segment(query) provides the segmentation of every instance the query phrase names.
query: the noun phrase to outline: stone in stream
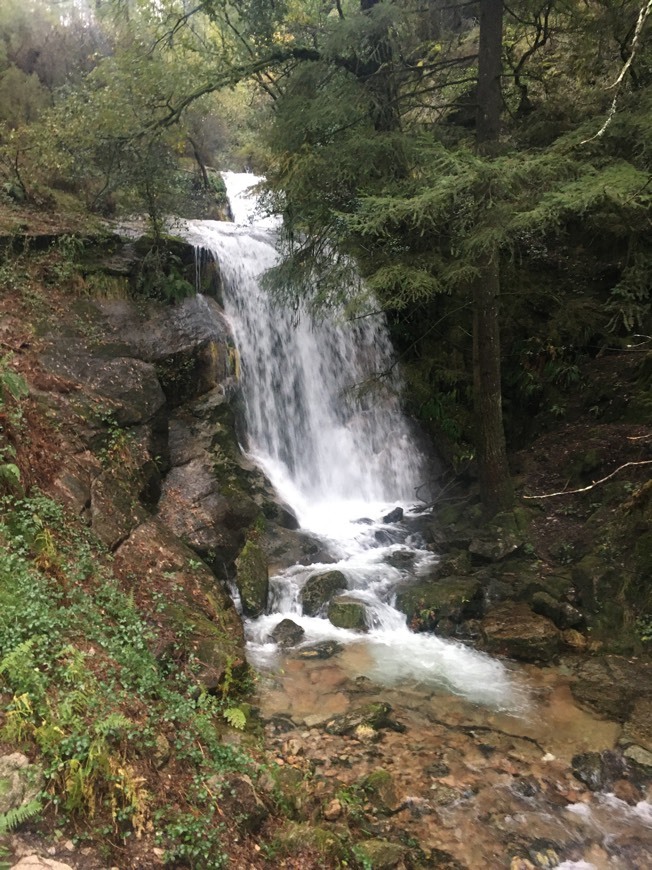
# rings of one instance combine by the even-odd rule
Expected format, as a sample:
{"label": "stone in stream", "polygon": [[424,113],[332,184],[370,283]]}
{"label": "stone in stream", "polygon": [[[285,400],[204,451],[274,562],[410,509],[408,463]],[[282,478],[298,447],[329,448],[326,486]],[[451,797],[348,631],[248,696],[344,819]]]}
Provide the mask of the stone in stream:
{"label": "stone in stream", "polygon": [[381,519],[385,523],[393,523],[400,522],[403,518],[404,512],[401,507],[396,507]]}
{"label": "stone in stream", "polygon": [[398,569],[407,568],[413,564],[416,554],[411,550],[396,550],[385,557],[384,561],[391,566]]}
{"label": "stone in stream", "polygon": [[582,782],[592,791],[605,791],[611,788],[614,782],[624,777],[627,771],[627,764],[623,756],[614,751],[606,750],[602,753],[594,752],[583,753],[574,756],[571,763],[574,776]]}
{"label": "stone in stream", "polygon": [[330,600],[328,611],[328,618],[331,623],[337,627],[367,632],[368,628],[366,614],[366,609],[363,603],[351,596],[345,595],[339,595]]}
{"label": "stone in stream", "polygon": [[287,617],[279,622],[272,632],[270,638],[281,647],[285,648],[294,646],[301,642],[305,634],[304,629],[292,620]]}
{"label": "stone in stream", "polygon": [[304,648],[296,653],[296,657],[304,659],[315,659],[322,660],[330,658],[342,651],[343,645],[335,641],[327,640]]}
{"label": "stone in stream", "polygon": [[467,618],[477,614],[478,604],[476,600],[480,592],[480,582],[472,577],[458,577],[452,576],[439,579],[429,580],[402,586],[397,591],[396,608],[406,615],[409,623],[430,630],[436,629],[441,621],[447,620],[455,625]]}
{"label": "stone in stream", "polygon": [[301,593],[301,601],[304,614],[311,616],[317,616],[333,595],[347,588],[347,581],[345,575],[340,571],[334,570],[318,574],[312,575],[307,581]]}
{"label": "stone in stream", "polygon": [[330,719],[325,726],[326,733],[337,735],[343,735],[351,733],[361,726],[367,726],[376,730],[384,728],[400,732],[406,731],[404,726],[389,717],[392,710],[391,704],[383,702],[373,702]]}

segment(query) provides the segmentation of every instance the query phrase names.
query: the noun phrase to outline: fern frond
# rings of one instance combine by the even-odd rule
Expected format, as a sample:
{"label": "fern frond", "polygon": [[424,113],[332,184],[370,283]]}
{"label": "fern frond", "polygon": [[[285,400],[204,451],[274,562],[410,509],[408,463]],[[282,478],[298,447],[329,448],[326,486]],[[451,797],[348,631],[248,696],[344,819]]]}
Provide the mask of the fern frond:
{"label": "fern frond", "polygon": [[38,815],[41,810],[41,803],[39,799],[35,798],[27,803],[11,809],[5,813],[0,814],[0,836],[5,834],[13,830],[28,820]]}

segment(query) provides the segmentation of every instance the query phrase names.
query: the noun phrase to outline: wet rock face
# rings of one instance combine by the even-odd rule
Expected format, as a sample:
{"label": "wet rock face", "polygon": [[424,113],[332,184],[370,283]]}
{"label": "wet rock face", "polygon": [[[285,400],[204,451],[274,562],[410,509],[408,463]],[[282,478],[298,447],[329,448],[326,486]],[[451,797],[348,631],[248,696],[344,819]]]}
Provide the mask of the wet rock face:
{"label": "wet rock face", "polygon": [[576,671],[575,680],[571,685],[572,693],[579,702],[602,715],[623,722],[628,719],[637,701],[642,698],[652,699],[652,662],[632,659],[612,655],[582,661]]}
{"label": "wet rock face", "polygon": [[311,576],[307,581],[301,593],[301,600],[304,613],[309,616],[316,616],[326,605],[333,595],[347,588],[347,581],[345,576],[342,572],[335,570]]}
{"label": "wet rock face", "polygon": [[644,697],[636,700],[630,715],[626,722],[619,742],[622,746],[631,747],[638,747],[648,754],[652,761],[652,697]]}
{"label": "wet rock face", "polygon": [[572,760],[572,768],[574,775],[592,791],[607,791],[611,789],[616,781],[623,779],[627,772],[627,764],[622,755],[613,751],[605,751],[601,753],[591,752],[575,755]]}
{"label": "wet rock face", "polygon": [[535,662],[552,660],[559,653],[561,641],[561,633],[549,619],[533,613],[526,603],[518,602],[506,602],[499,605],[489,612],[481,622],[482,637],[487,648],[492,651],[501,653],[525,661]]}
{"label": "wet rock face", "polygon": [[241,598],[242,608],[245,615],[255,619],[266,611],[269,586],[267,559],[262,549],[254,542],[250,540],[245,545],[236,562],[236,583]]}

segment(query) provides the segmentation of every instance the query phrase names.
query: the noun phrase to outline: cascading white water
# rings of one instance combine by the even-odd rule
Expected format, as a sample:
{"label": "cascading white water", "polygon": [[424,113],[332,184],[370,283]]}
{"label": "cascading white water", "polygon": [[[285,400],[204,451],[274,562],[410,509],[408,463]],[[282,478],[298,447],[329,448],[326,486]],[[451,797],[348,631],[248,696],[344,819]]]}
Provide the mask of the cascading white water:
{"label": "cascading white water", "polygon": [[[363,398],[356,389],[390,367],[391,349],[382,315],[364,317],[351,324],[327,319],[315,324],[309,317],[280,306],[259,284],[260,275],[277,261],[272,230],[241,224],[210,226],[204,223],[194,225],[204,245],[217,255],[226,289],[225,308],[233,329],[241,364],[249,448],[303,521],[319,503],[339,503],[338,514],[354,518],[364,504],[414,500],[416,487],[423,482],[419,452],[415,450],[394,392],[395,384],[386,381],[366,390]],[[251,202],[230,192],[236,220],[245,221],[250,218]],[[227,176],[229,186],[242,183],[242,176]],[[256,179],[244,176],[250,185]]]}
{"label": "cascading white water", "polygon": [[[398,502],[407,508],[422,480],[424,463],[413,441],[395,395],[396,383],[385,383],[362,398],[354,388],[391,368],[392,352],[383,315],[365,317],[352,324],[337,315],[315,324],[306,313],[286,310],[261,288],[260,275],[277,261],[273,218],[257,219],[254,200],[246,191],[258,180],[252,175],[224,173],[235,223],[200,221],[187,223],[188,239],[216,256],[224,283],[224,307],[232,328],[241,364],[250,455],[261,465],[282,497],[294,508],[302,526],[320,535],[327,543],[336,564],[295,566],[271,579],[271,613],[246,623],[251,652],[259,663],[277,648],[267,640],[274,626],[287,615],[304,628],[307,641],[328,639],[365,643],[372,664],[367,672],[376,679],[395,682],[410,678],[441,685],[482,703],[515,707],[518,695],[506,670],[496,660],[458,644],[409,631],[405,616],[393,606],[395,586],[431,568],[436,559],[406,528],[383,523],[381,517]],[[350,593],[365,605],[369,630],[365,635],[333,626],[328,620],[302,614],[299,594],[307,579],[321,569],[340,569],[347,577]],[[409,572],[394,567],[387,560],[395,550],[408,547],[412,554]],[[364,525],[355,520],[370,518]]]}

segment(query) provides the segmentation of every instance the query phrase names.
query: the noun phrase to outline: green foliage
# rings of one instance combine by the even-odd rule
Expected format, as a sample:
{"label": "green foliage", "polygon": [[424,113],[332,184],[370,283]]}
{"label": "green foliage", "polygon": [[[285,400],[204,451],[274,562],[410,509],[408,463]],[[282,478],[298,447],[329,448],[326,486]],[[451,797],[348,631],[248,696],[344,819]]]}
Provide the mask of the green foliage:
{"label": "green foliage", "polygon": [[175,302],[195,294],[195,287],[182,275],[181,262],[178,257],[166,250],[164,242],[159,243],[155,242],[140,262],[140,268],[137,281],[137,293],[148,298],[160,299],[166,302]]}
{"label": "green foliage", "polygon": [[[39,815],[42,809],[42,805],[40,799],[34,799],[20,806],[13,808],[6,813],[0,814],[0,837],[10,832],[27,821]],[[2,857],[2,853],[0,851],[0,861]]]}
{"label": "green foliage", "polygon": [[652,642],[652,616],[650,615],[640,616],[636,621],[636,632],[641,642],[646,643],[646,644]]}
{"label": "green foliage", "polygon": [[225,709],[223,713],[224,717],[231,727],[238,730],[243,730],[246,726],[247,718],[245,713],[241,707],[230,707]]}
{"label": "green foliage", "polygon": [[13,356],[9,354],[0,358],[0,410],[12,399],[17,403],[29,395],[29,390],[26,381],[22,375],[12,370],[9,366]]}
{"label": "green foliage", "polygon": [[[156,749],[158,736],[167,731],[176,762],[196,767],[201,780],[226,770],[252,771],[255,765],[248,756],[220,741],[226,719],[235,727],[244,727],[245,712],[235,701],[236,679],[216,697],[198,689],[196,675],[199,665],[178,637],[173,668],[153,656],[154,633],[134,601],[111,573],[109,559],[87,530],[80,527],[53,501],[36,493],[30,498],[3,497],[0,509],[0,691],[9,696],[0,739],[28,749],[45,770],[47,796],[64,819],[72,817],[116,837],[140,836],[152,828],[154,816],[166,849],[180,860],[195,860],[194,866],[223,866],[222,829],[205,793],[193,792],[180,809],[169,807],[142,773],[141,759]],[[201,819],[202,843],[193,843],[194,819]]]}

